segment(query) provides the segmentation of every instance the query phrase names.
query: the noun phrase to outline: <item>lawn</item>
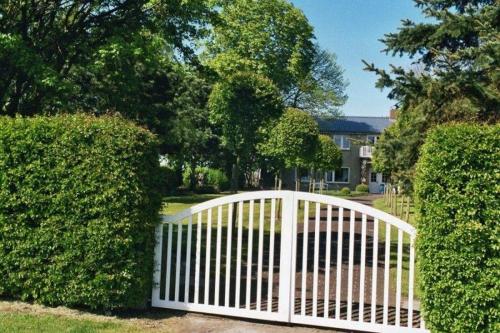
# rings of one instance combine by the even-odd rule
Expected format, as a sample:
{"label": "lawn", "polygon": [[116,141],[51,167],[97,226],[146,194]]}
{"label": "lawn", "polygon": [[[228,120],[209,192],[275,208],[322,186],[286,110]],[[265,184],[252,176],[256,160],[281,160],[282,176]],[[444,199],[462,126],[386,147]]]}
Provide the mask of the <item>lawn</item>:
{"label": "lawn", "polygon": [[7,299],[0,299],[0,332],[19,333],[57,333],[61,332],[76,333],[159,333],[172,333],[172,324],[176,321],[176,317],[167,312],[161,312],[149,310],[145,311],[130,311],[103,315],[64,307],[51,307]]}
{"label": "lawn", "polygon": [[[196,194],[177,196],[169,196],[164,198],[162,212],[163,214],[172,215],[182,211],[183,210],[190,207],[205,201],[232,194],[227,192],[218,194]],[[355,192],[351,192],[351,194],[346,196],[337,191],[329,190],[331,191],[324,191],[323,194],[348,199],[354,197],[360,196],[367,195],[367,193]],[[311,205],[310,211],[313,212],[313,205]],[[258,208],[258,202],[256,202],[256,208]]]}
{"label": "lawn", "polygon": [[120,332],[127,333],[137,333],[142,332],[146,333],[159,332],[168,332],[164,331],[154,330],[131,323],[124,319],[86,319],[74,318],[69,316],[52,314],[12,312],[0,312],[0,331],[12,333],[29,333],[33,332],[42,333],[67,332],[76,333],[116,333]]}
{"label": "lawn", "polygon": [[[407,293],[409,281],[409,250],[410,240],[408,236],[403,236],[403,256],[402,265],[403,269],[402,274],[402,295],[407,297]],[[395,228],[391,228],[391,268],[390,272],[391,278],[391,282],[396,281],[397,269],[396,271],[397,263],[397,250],[398,234]],[[384,198],[374,199],[373,206],[378,209],[391,214],[390,207],[385,203]],[[414,281],[415,285],[414,292],[414,296],[417,300],[420,294],[418,284],[419,279],[417,270],[415,270],[415,274]],[[410,207],[409,224],[415,226],[415,219],[413,201]],[[379,233],[380,237],[385,237],[385,222],[379,225]],[[402,198],[400,198],[397,204],[401,203]],[[400,215],[399,218],[403,218]]]}

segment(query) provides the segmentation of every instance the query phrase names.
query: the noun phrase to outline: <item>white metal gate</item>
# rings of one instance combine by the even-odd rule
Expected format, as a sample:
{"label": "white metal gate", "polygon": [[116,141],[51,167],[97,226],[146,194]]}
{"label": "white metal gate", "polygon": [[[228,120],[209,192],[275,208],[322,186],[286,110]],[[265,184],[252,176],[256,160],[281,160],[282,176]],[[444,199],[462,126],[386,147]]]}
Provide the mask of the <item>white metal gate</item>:
{"label": "white metal gate", "polygon": [[258,191],[227,196],[202,203],[173,216],[163,216],[163,223],[156,229],[155,268],[152,306],[182,310],[373,332],[426,332],[414,294],[415,251],[414,246],[416,231],[412,226],[393,216],[376,209],[351,201],[329,196],[289,191]]}

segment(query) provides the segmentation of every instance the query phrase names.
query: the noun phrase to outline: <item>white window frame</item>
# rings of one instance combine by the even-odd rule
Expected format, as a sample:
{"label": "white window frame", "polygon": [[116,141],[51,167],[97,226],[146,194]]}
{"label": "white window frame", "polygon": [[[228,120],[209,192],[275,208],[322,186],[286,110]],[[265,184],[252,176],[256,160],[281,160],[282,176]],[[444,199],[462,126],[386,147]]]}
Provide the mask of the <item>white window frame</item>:
{"label": "white window frame", "polygon": [[369,138],[372,137],[373,137],[373,144],[376,144],[377,140],[378,140],[378,136],[376,135],[367,135],[366,138],[367,142],[371,144],[371,142]]}
{"label": "white window frame", "polygon": [[[340,139],[340,143],[341,143],[339,147],[342,150],[347,151],[351,149],[351,143],[349,139],[346,135],[333,135],[333,140],[336,144],[336,138],[339,137]],[[344,147],[346,143],[347,143],[347,147]]]}
{"label": "white window frame", "polygon": [[[342,167],[339,169],[347,169],[347,182],[336,182],[335,179],[335,170],[330,171],[325,173],[325,178],[327,183],[342,184],[349,184],[350,182],[350,167]],[[332,176],[331,181],[328,181],[328,173],[331,173]]]}
{"label": "white window frame", "polygon": [[[333,183],[334,179],[334,171],[328,171],[326,172],[325,173],[325,182],[328,183]],[[331,176],[331,180],[328,179],[328,175],[330,174]]]}

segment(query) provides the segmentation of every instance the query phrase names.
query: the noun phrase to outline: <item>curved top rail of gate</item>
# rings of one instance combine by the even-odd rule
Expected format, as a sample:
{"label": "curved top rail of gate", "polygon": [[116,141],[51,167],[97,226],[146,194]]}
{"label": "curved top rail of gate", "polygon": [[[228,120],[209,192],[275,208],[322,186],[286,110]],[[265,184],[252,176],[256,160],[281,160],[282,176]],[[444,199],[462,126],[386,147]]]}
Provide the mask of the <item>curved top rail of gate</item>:
{"label": "curved top rail of gate", "polygon": [[295,199],[314,202],[320,202],[326,204],[345,208],[351,210],[364,213],[368,215],[381,220],[407,233],[412,237],[416,235],[416,229],[412,226],[404,221],[394,216],[375,208],[350,200],[344,199],[337,197],[305,192],[295,192]]}
{"label": "curved top rail of gate", "polygon": [[286,196],[294,195],[296,200],[304,200],[333,205],[365,213],[392,225],[402,230],[412,236],[416,236],[416,230],[413,226],[394,216],[369,206],[353,201],[332,196],[303,192],[281,191],[256,191],[252,192],[246,192],[222,197],[214,199],[195,205],[180,212],[174,215],[163,215],[162,223],[172,223],[181,220],[204,210],[226,204],[243,201],[262,199],[282,198]]}
{"label": "curved top rail of gate", "polygon": [[163,215],[162,223],[173,223],[205,210],[223,205],[237,202],[242,201],[256,200],[263,199],[274,199],[283,198],[291,195],[295,192],[287,191],[255,191],[251,192],[247,192],[230,195],[206,201],[202,203],[195,205],[180,212],[174,215]]}

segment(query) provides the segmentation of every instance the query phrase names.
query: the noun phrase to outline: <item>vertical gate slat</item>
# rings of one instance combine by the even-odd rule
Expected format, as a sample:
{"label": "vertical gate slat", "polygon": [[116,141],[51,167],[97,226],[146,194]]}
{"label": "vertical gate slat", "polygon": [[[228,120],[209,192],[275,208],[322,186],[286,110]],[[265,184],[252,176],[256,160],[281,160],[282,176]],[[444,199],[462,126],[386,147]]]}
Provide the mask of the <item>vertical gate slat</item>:
{"label": "vertical gate slat", "polygon": [[196,256],[195,277],[194,299],[194,303],[199,303],[199,285],[200,271],[201,249],[201,243],[202,221],[202,213],[200,212],[198,213],[197,226],[197,230],[196,251]]}
{"label": "vertical gate slat", "polygon": [[165,300],[170,300],[170,291],[171,269],[171,263],[172,241],[172,236],[173,232],[172,230],[173,226],[171,222],[168,225],[168,230],[167,251],[167,259],[166,270],[167,268],[166,277],[165,296]]}
{"label": "vertical gate slat", "polygon": [[275,217],[276,203],[276,199],[273,198],[271,201],[271,223],[270,227],[269,258],[269,267],[268,280],[267,311],[272,312],[273,292],[273,284],[274,280],[273,276],[274,270],[274,249],[275,227]]}
{"label": "vertical gate slat", "polygon": [[[283,200],[282,206],[283,210],[281,222],[281,229],[284,230],[286,221],[285,217],[290,216],[290,214],[285,214],[284,208],[286,207],[293,208],[293,217],[288,225],[290,226],[292,230],[291,234],[292,242],[291,265],[290,290],[291,301],[289,305],[289,316],[295,314],[296,296],[296,275],[297,269],[298,233],[297,229],[298,225],[298,217],[299,205],[300,201],[292,197],[293,201],[287,205]],[[281,269],[284,265],[280,264],[280,291],[286,287],[281,283],[282,279],[281,275],[282,273]],[[286,304],[287,300],[279,299],[280,304]],[[281,243],[284,245],[283,231],[282,230]],[[284,259],[280,258],[280,262]],[[286,252],[284,255],[286,256]]]}
{"label": "vertical gate slat", "polygon": [[312,314],[315,318],[317,315],[317,311],[318,289],[318,281],[319,259],[319,246],[320,238],[319,240],[320,222],[320,203],[316,203],[315,218],[315,227],[314,250],[314,254],[313,261],[314,259],[313,268],[313,296]]}
{"label": "vertical gate slat", "polygon": [[387,326],[388,320],[389,295],[389,289],[390,267],[390,256],[391,236],[390,237],[391,230],[391,225],[387,223],[385,224],[386,228],[385,249],[384,272],[384,294],[383,317],[383,324]]}
{"label": "vertical gate slat", "polygon": [[184,293],[184,302],[187,303],[189,302],[189,288],[190,284],[191,258],[191,254],[192,232],[192,214],[188,219],[187,241],[186,248],[186,267],[185,272]]}
{"label": "vertical gate slat", "polygon": [[218,208],[217,219],[218,217],[217,223],[217,227],[216,250],[216,266],[215,287],[215,291],[214,302],[215,306],[219,306],[220,281],[220,272],[221,250],[222,222],[222,206],[219,206]]}
{"label": "vertical gate slat", "polygon": [[232,238],[232,226],[233,208],[234,204],[230,203],[228,206],[228,214],[227,237],[226,260],[226,266],[225,289],[225,307],[229,307],[230,286],[231,270],[231,260]]}
{"label": "vertical gate slat", "polygon": [[348,289],[347,294],[348,292],[347,311],[347,320],[351,320],[352,316],[352,302],[353,280],[353,264],[354,258],[355,224],[355,211],[351,209],[350,212],[350,220],[349,243],[349,256],[348,285]]}
{"label": "vertical gate slat", "polygon": [[341,286],[342,266],[343,244],[343,231],[344,215],[344,211],[342,207],[338,207],[338,227],[337,238],[338,236],[337,245],[337,257],[336,280],[336,292],[335,296],[336,298],[335,319],[340,320],[341,292]]}
{"label": "vertical gate slat", "polygon": [[400,326],[400,320],[401,300],[402,278],[402,260],[403,238],[403,232],[400,228],[398,231],[397,263],[397,272],[396,295],[396,326]]}
{"label": "vertical gate slat", "polygon": [[301,315],[305,316],[306,304],[306,293],[307,271],[307,259],[308,235],[309,213],[309,201],[305,200],[304,203],[304,213],[303,236],[303,243],[302,266],[302,272],[301,295]]}
{"label": "vertical gate slat", "polygon": [[324,300],[324,317],[328,319],[329,309],[330,282],[330,273],[331,251],[331,243],[332,221],[332,206],[328,204],[327,209],[327,219],[326,224],[327,222],[326,235],[326,242],[325,265],[325,279]]}
{"label": "vertical gate slat", "polygon": [[163,241],[163,231],[165,225],[161,224],[156,226],[155,231],[156,242],[155,247],[155,254],[154,263],[155,267],[153,280],[154,282],[153,286],[153,290],[152,301],[155,302],[160,300],[161,276],[161,262],[163,261],[162,257]]}
{"label": "vertical gate slat", "polygon": [[207,214],[207,226],[206,247],[206,251],[205,270],[204,283],[205,281],[204,288],[204,304],[207,305],[209,304],[210,279],[210,274],[211,252],[211,230],[212,214],[212,210],[213,209],[209,208]]}
{"label": "vertical gate slat", "polygon": [[238,223],[237,246],[237,252],[236,275],[236,279],[235,302],[235,307],[238,308],[240,307],[240,299],[241,277],[241,269],[242,235],[243,213],[243,203],[241,200],[238,205]]}
{"label": "vertical gate slat", "polygon": [[180,275],[180,271],[182,255],[181,253],[182,237],[182,220],[177,221],[177,240],[176,261],[176,267],[175,280],[175,284],[174,301],[177,302],[179,301],[179,293]]}
{"label": "vertical gate slat", "polygon": [[247,253],[247,263],[246,286],[246,309],[250,309],[251,292],[252,270],[252,265],[253,243],[253,231],[254,209],[254,200],[251,200],[249,210],[248,234]]}
{"label": "vertical gate slat", "polygon": [[371,322],[374,323],[376,322],[376,315],[377,293],[377,287],[378,265],[378,236],[379,220],[375,218],[374,220],[373,243],[373,253],[372,276],[372,286],[371,309]]}
{"label": "vertical gate slat", "polygon": [[410,235],[410,249],[409,276],[408,299],[408,327],[413,328],[413,312],[414,290],[414,282],[415,260],[415,237]]}
{"label": "vertical gate slat", "polygon": [[263,254],[264,230],[264,216],[265,200],[261,198],[260,203],[259,225],[258,256],[258,263],[257,286],[257,296],[256,305],[257,311],[261,311],[262,281],[262,276]]}
{"label": "vertical gate slat", "polygon": [[362,221],[361,242],[360,275],[360,280],[359,303],[359,321],[364,322],[364,310],[365,276],[365,271],[366,249],[366,244],[367,222],[367,215],[363,213],[362,216]]}

